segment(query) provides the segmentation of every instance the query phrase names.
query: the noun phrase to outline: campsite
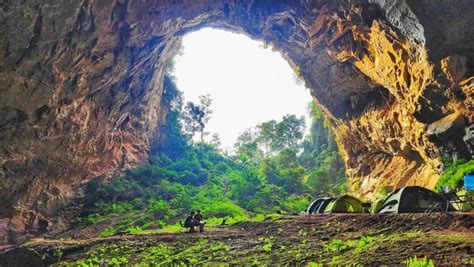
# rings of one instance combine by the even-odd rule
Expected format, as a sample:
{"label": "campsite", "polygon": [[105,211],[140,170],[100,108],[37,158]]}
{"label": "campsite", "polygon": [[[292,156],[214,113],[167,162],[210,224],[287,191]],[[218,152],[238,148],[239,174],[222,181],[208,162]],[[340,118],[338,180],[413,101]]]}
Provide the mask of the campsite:
{"label": "campsite", "polygon": [[227,264],[259,266],[263,264],[275,265],[286,264],[292,265],[299,264],[313,266],[359,264],[363,265],[396,264],[405,264],[417,254],[420,260],[425,257],[439,265],[450,265],[454,262],[465,265],[473,265],[474,237],[474,214],[436,213],[429,214],[416,214],[325,214],[316,216],[286,215],[272,216],[261,222],[243,222],[221,229],[210,229],[207,233],[196,235],[183,232],[142,235],[120,235],[104,238],[92,238],[92,233],[76,231],[54,240],[36,239],[29,242],[26,246],[44,255],[47,263],[60,263],[59,266],[93,265],[105,262],[116,263],[116,266],[127,264],[140,266],[148,264],[165,265],[188,265]]}
{"label": "campsite", "polygon": [[0,0],[0,267],[253,266],[474,266],[474,0],[65,0]]}
{"label": "campsite", "polygon": [[[22,248],[10,250],[8,254],[0,255],[0,259],[14,266],[15,253],[24,257],[31,263],[50,264],[61,266],[89,266],[106,262],[110,265],[131,265],[155,264],[159,265],[230,264],[257,266],[261,264],[303,264],[311,266],[358,264],[364,265],[393,264],[432,266],[433,260],[438,265],[451,265],[453,261],[465,265],[473,265],[474,239],[474,213],[469,211],[474,202],[474,198],[459,198],[453,203],[441,195],[425,188],[415,186],[396,189],[380,201],[373,202],[377,207],[364,208],[368,204],[348,195],[320,198],[312,202],[302,214],[270,214],[259,221],[247,221],[235,222],[229,225],[212,225],[207,227],[206,232],[197,234],[189,234],[184,228],[154,233],[152,232],[133,235],[124,233],[102,238],[95,237],[107,224],[93,229],[85,227],[66,232],[51,238],[38,238],[31,240]],[[472,183],[469,176],[466,183]],[[424,255],[419,258],[411,255]],[[42,261],[37,255],[42,255]],[[464,194],[466,190],[458,192]]]}

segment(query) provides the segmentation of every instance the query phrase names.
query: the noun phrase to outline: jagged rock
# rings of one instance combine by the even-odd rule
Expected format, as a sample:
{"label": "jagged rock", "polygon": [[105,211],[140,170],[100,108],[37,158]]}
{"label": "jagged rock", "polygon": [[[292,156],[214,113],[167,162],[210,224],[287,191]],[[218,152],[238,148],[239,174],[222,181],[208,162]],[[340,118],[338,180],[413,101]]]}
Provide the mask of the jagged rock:
{"label": "jagged rock", "polygon": [[[474,124],[473,106],[474,78],[474,28],[471,24],[474,7],[471,0],[441,1],[424,0],[348,1],[311,0],[249,1],[211,0],[187,1],[72,1],[33,0],[31,1],[0,1],[0,188],[0,218],[8,218],[7,223],[0,224],[0,237],[38,230],[38,213],[52,223],[55,229],[69,219],[52,219],[77,196],[81,185],[97,177],[109,179],[132,167],[147,161],[150,144],[160,136],[159,129],[166,116],[166,110],[161,104],[163,70],[182,35],[202,27],[211,26],[240,32],[273,45],[304,79],[313,97],[326,114],[335,133],[346,163],[350,188],[357,194],[368,197],[380,187],[394,187],[416,184],[433,188],[439,176],[441,152],[454,141],[441,138],[433,144],[428,137],[428,125],[450,114],[457,113],[464,117],[466,126]],[[432,127],[433,131],[440,133],[443,127]],[[456,144],[464,138],[456,136]],[[472,157],[472,151],[462,156]]]}
{"label": "jagged rock", "polygon": [[465,124],[464,116],[458,113],[454,113],[439,120],[430,124],[427,130],[427,134],[432,141],[436,141],[442,143],[443,139],[445,140],[455,137],[453,136],[460,132],[459,130],[464,128]]}
{"label": "jagged rock", "polygon": [[470,126],[465,128],[465,134],[463,138],[463,140],[467,146],[471,155],[474,154],[474,125],[472,125]]}
{"label": "jagged rock", "polygon": [[463,115],[459,113],[454,113],[432,123],[428,126],[427,133],[429,140],[434,143],[437,144],[441,152],[446,155],[452,155],[453,159],[464,158],[468,158],[471,154],[468,149],[464,140],[464,130],[466,123],[465,119]]}

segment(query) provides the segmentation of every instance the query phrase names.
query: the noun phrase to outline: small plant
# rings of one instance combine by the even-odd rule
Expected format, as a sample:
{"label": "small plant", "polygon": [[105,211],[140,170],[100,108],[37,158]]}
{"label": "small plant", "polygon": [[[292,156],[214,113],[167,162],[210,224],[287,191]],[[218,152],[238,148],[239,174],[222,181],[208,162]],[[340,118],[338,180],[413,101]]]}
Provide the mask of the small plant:
{"label": "small plant", "polygon": [[348,249],[348,245],[343,241],[338,239],[332,239],[330,242],[324,245],[324,251],[331,252],[340,252]]}
{"label": "small plant", "polygon": [[258,259],[254,259],[251,264],[253,266],[260,266],[261,265],[259,260]]}
{"label": "small plant", "polygon": [[134,227],[130,227],[126,229],[126,232],[130,234],[138,234],[142,232],[143,231],[141,227],[136,226]]}
{"label": "small plant", "polygon": [[64,253],[63,252],[61,249],[54,249],[52,253],[53,255],[53,257],[57,258],[58,263],[59,262]]}
{"label": "small plant", "polygon": [[95,257],[91,257],[84,260],[79,260],[75,262],[76,266],[83,267],[89,267],[96,266],[100,264],[100,259],[94,256]]}
{"label": "small plant", "polygon": [[425,256],[424,258],[417,258],[417,256],[414,256],[404,261],[403,264],[404,264],[409,267],[434,267],[434,265],[433,260],[429,259]]}
{"label": "small plant", "polygon": [[331,258],[330,266],[331,265],[340,265],[339,262],[341,261],[341,257],[342,256],[338,255]]}
{"label": "small plant", "polygon": [[298,235],[302,237],[306,237],[308,234],[307,230],[305,229],[301,229],[300,231],[299,229]]}
{"label": "small plant", "polygon": [[350,249],[355,249],[355,252],[359,253],[366,250],[370,248],[374,240],[374,237],[366,236],[364,236],[357,240],[353,240],[343,241],[338,239],[334,239],[332,240],[328,243],[324,245],[324,250],[328,252],[341,252]]}
{"label": "small plant", "polygon": [[108,260],[107,264],[110,266],[119,266],[124,265],[128,263],[128,260],[124,257],[114,257],[109,260]]}
{"label": "small plant", "polygon": [[116,232],[116,231],[113,227],[109,226],[108,228],[103,231],[99,234],[101,238],[102,237],[106,237],[113,236]]}
{"label": "small plant", "polygon": [[271,236],[267,238],[260,238],[257,240],[262,241],[266,243],[262,246],[262,250],[266,252],[271,252],[273,248],[273,243],[274,237]]}

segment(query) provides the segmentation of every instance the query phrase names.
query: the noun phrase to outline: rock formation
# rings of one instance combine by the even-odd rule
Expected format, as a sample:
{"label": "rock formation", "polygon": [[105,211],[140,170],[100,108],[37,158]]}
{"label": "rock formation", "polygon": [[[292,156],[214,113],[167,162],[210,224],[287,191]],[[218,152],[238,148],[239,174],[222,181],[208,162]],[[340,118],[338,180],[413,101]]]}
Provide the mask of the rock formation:
{"label": "rock formation", "polygon": [[109,179],[123,171],[146,161],[150,145],[159,135],[160,124],[164,121],[166,111],[161,102],[163,70],[181,36],[188,32],[207,26],[236,31],[270,44],[283,55],[305,81],[314,99],[326,113],[334,130],[347,166],[350,188],[358,194],[368,197],[381,186],[390,188],[413,184],[434,187],[442,167],[441,155],[471,159],[473,151],[472,125],[474,121],[474,28],[471,21],[474,10],[471,0],[307,0],[253,1],[235,0],[159,0],[62,1],[42,0],[20,1],[0,0],[0,204],[0,243],[22,241],[15,233],[40,232],[46,227],[57,227],[63,223],[55,215],[79,195],[79,186],[97,177]]}

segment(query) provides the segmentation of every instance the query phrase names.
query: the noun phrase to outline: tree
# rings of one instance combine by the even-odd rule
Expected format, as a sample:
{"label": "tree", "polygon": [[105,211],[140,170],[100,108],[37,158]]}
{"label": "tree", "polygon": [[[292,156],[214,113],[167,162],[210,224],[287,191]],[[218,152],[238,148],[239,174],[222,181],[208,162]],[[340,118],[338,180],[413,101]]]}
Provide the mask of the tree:
{"label": "tree", "polygon": [[212,140],[211,138],[210,144],[216,147],[217,148],[219,148],[221,145],[221,141],[219,136],[218,133],[214,133],[213,135],[212,133]]}
{"label": "tree", "polygon": [[279,186],[284,188],[288,194],[300,194],[304,191],[303,180],[306,171],[298,162],[296,152],[292,149],[283,149],[275,158],[267,158],[263,161],[261,165],[260,170],[261,175],[265,177],[268,182]]}
{"label": "tree", "polygon": [[200,95],[199,98],[200,103],[196,104],[192,102],[187,103],[184,109],[183,118],[185,131],[193,138],[196,133],[200,133],[200,142],[204,143],[205,130],[206,125],[210,119],[213,112],[210,108],[211,104],[212,104],[212,100],[209,95]]}
{"label": "tree", "polygon": [[247,129],[242,133],[238,136],[237,141],[234,146],[236,150],[237,154],[241,161],[245,163],[249,163],[258,164],[262,157],[262,153],[258,146],[257,139],[256,141],[257,137],[251,129]]}
{"label": "tree", "polygon": [[303,140],[305,128],[305,122],[304,117],[297,118],[296,115],[287,115],[282,118],[284,119],[276,125],[276,134],[275,134],[277,138],[275,144],[275,149],[279,151],[283,149],[292,148],[290,149],[299,150]]}
{"label": "tree", "polygon": [[269,154],[275,146],[275,145],[278,141],[276,130],[278,124],[275,120],[271,120],[267,122],[265,122],[260,124],[256,127],[258,131],[258,136],[256,139],[259,144],[263,149],[263,153],[265,156]]}
{"label": "tree", "polygon": [[345,166],[343,160],[339,154],[334,135],[329,127],[329,123],[320,109],[314,103],[310,103],[309,109],[312,120],[310,131],[303,144],[303,151],[299,156],[299,160],[306,169],[309,174],[306,184],[309,189],[314,192],[324,193],[333,192],[340,192],[344,190],[345,186]]}
{"label": "tree", "polygon": [[262,149],[265,156],[273,154],[277,154],[284,149],[290,148],[295,150],[299,150],[303,141],[305,126],[304,117],[298,118],[294,115],[287,115],[279,122],[272,120],[260,124],[256,127],[258,132],[256,140]]}
{"label": "tree", "polygon": [[164,154],[169,156],[171,159],[175,160],[183,156],[188,147],[189,137],[183,133],[182,125],[180,120],[183,102],[182,92],[178,90],[173,76],[166,74],[163,80],[163,90],[162,101],[164,107],[168,110],[165,124],[160,127],[161,134],[160,137],[153,141],[150,149],[152,155]]}

